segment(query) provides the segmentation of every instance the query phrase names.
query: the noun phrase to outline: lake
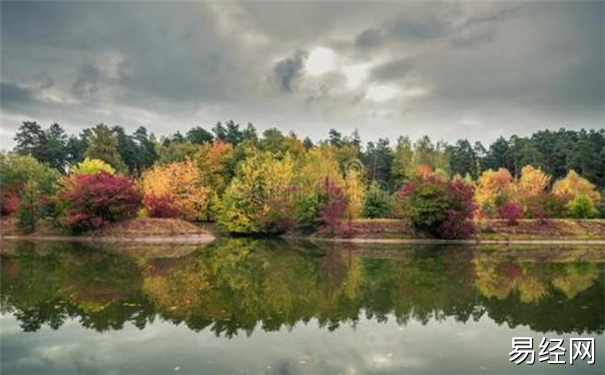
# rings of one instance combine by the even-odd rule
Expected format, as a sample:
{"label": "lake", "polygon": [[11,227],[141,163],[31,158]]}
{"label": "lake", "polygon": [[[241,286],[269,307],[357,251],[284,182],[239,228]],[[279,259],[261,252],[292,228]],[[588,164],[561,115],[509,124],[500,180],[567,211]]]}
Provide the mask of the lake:
{"label": "lake", "polygon": [[[605,250],[596,246],[555,247],[551,246],[385,245],[332,243],[317,244],[302,241],[221,239],[208,246],[132,245],[2,242],[0,298],[1,308],[0,348],[2,374],[265,374],[538,373],[605,374]],[[564,339],[565,364],[556,365],[537,361],[541,338]],[[534,365],[510,363],[513,337],[532,337],[536,357]],[[595,364],[578,359],[570,366],[569,346],[571,338],[595,338]]]}

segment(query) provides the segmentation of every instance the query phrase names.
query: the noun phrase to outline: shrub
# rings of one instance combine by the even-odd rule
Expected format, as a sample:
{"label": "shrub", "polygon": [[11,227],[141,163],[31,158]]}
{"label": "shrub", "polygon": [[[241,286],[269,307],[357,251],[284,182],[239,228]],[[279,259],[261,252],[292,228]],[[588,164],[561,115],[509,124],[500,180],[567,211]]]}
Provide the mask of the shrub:
{"label": "shrub", "polygon": [[144,197],[142,202],[145,209],[148,217],[163,218],[174,218],[179,216],[179,210],[172,203],[170,197],[166,196],[160,196],[150,195]]}
{"label": "shrub", "polygon": [[123,176],[113,175],[103,171],[95,174],[81,174],[72,176],[70,185],[64,190],[59,193],[59,198],[66,202],[67,207],[65,221],[66,225],[75,233],[101,227],[109,223],[135,217],[140,200],[139,194],[135,189],[131,180]]}
{"label": "shrub", "polygon": [[92,174],[97,173],[103,171],[111,175],[115,174],[114,168],[103,160],[97,159],[85,158],[82,162],[78,163],[70,172],[73,174]]}
{"label": "shrub", "polygon": [[498,208],[498,214],[499,218],[506,220],[509,225],[517,225],[519,220],[523,215],[523,207],[518,203],[513,201],[509,201]]}
{"label": "shrub", "polygon": [[584,219],[597,217],[598,213],[594,203],[591,199],[584,195],[578,195],[567,203],[567,208],[569,213],[571,217],[576,218],[584,218]]}
{"label": "shrub", "polygon": [[444,178],[435,174],[417,177],[413,180],[405,183],[401,188],[398,194],[401,200],[404,216],[408,218],[416,229],[436,237],[450,239],[470,237],[474,232],[474,224],[472,220],[473,213],[476,208],[473,198],[474,194],[473,187],[464,181],[459,179],[448,181]]}
{"label": "shrub", "polygon": [[377,182],[373,181],[370,185],[365,197],[362,215],[363,217],[372,218],[382,218],[389,217],[392,210],[392,200],[387,191],[383,190]]}

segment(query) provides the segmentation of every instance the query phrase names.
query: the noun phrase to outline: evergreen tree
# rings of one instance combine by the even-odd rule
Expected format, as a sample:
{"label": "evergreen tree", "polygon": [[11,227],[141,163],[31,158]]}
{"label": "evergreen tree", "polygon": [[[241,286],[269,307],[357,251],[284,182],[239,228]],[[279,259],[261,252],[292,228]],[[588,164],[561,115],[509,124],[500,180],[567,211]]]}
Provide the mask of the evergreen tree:
{"label": "evergreen tree", "polygon": [[254,144],[258,143],[258,136],[257,131],[255,127],[252,123],[248,123],[246,128],[243,132],[243,140],[248,141]]}
{"label": "evergreen tree", "polygon": [[342,134],[334,129],[333,128],[329,130],[329,141],[330,145],[337,147],[342,147],[343,143]]}
{"label": "evergreen tree", "polygon": [[394,189],[391,173],[393,166],[393,160],[394,158],[392,149],[389,146],[389,139],[383,138],[378,140],[376,144],[369,142],[366,148],[366,151],[363,155],[362,159],[366,168],[366,176],[368,180],[375,180],[385,186],[388,186]]}
{"label": "evergreen tree", "polygon": [[198,126],[191,129],[187,132],[186,136],[189,141],[194,144],[198,144],[209,143],[213,141],[214,137],[210,132],[199,126]]}
{"label": "evergreen tree", "polygon": [[309,151],[308,150],[314,147],[314,145],[312,141],[309,137],[305,137],[305,139],[303,141],[303,145],[305,149],[305,150]]}
{"label": "evergreen tree", "polygon": [[137,169],[141,171],[150,167],[159,159],[159,157],[153,137],[153,135],[149,136],[145,127],[142,126],[137,129],[133,135],[133,137],[138,146],[137,165]]}
{"label": "evergreen tree", "polygon": [[473,178],[476,178],[478,174],[477,166],[478,166],[476,153],[469,141],[465,139],[461,139],[453,146],[449,146],[448,150],[451,174],[456,174],[463,176],[469,175]]}
{"label": "evergreen tree", "polygon": [[133,139],[125,133],[124,127],[119,126],[114,126],[112,129],[113,134],[117,140],[117,147],[120,157],[127,167],[130,174],[132,173],[137,169],[139,152],[137,145]]}
{"label": "evergreen tree", "polygon": [[93,129],[88,141],[88,146],[85,153],[85,156],[92,159],[99,159],[104,161],[113,167],[117,171],[124,174],[127,170],[127,167],[122,159],[118,150],[118,140],[107,126],[103,124],[99,124]]}

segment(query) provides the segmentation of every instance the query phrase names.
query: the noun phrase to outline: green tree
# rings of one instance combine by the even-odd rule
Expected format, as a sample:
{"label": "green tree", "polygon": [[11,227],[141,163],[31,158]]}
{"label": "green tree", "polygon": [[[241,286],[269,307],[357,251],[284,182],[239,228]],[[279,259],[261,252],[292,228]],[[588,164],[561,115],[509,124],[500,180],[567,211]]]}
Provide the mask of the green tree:
{"label": "green tree", "polygon": [[204,143],[209,143],[213,141],[214,137],[210,132],[203,128],[198,126],[189,130],[186,135],[187,138],[191,143],[200,145]]}
{"label": "green tree", "polygon": [[103,124],[99,124],[93,129],[88,141],[88,146],[85,153],[85,156],[92,159],[100,159],[111,165],[115,170],[121,173],[125,173],[127,171],[127,167],[122,159],[118,150],[118,140],[109,128]]}
{"label": "green tree", "polygon": [[30,154],[36,158],[40,162],[45,163],[58,170],[64,172],[68,161],[67,136],[62,128],[59,124],[55,123],[45,130],[35,122],[30,122],[26,121],[20,126],[15,138],[16,143],[15,151],[21,154]]}
{"label": "green tree", "polygon": [[65,172],[65,168],[68,163],[68,155],[67,148],[68,138],[63,128],[58,123],[53,123],[44,133],[43,156],[43,160],[38,159],[43,163],[47,163],[52,167],[62,172]]}
{"label": "green tree", "polygon": [[123,127],[119,126],[114,126],[112,129],[113,134],[117,140],[117,149],[121,159],[127,167],[129,173],[133,173],[137,169],[139,152],[137,145],[131,136],[127,135]]}
{"label": "green tree", "polygon": [[393,151],[389,146],[389,139],[383,138],[378,140],[376,144],[369,142],[363,155],[362,160],[366,169],[366,178],[371,181],[375,180],[386,186],[393,188],[392,183],[391,172],[393,168]]}
{"label": "green tree", "polygon": [[158,153],[156,149],[156,143],[154,138],[153,140],[153,135],[148,135],[146,127],[141,126],[134,132],[133,136],[132,136],[137,145],[137,166],[136,168],[140,171],[149,168],[157,161],[159,157]]}
{"label": "green tree", "polygon": [[43,146],[45,135],[43,129],[37,122],[26,121],[19,127],[14,139],[16,144],[14,151],[20,154],[30,154],[38,160],[43,160],[44,154]]}
{"label": "green tree", "polygon": [[35,231],[37,223],[41,218],[51,215],[54,209],[52,203],[49,198],[54,194],[57,180],[59,177],[59,172],[46,164],[42,164],[31,155],[21,155],[13,153],[1,153],[0,158],[0,190],[2,193],[2,200],[8,194],[15,194],[18,196],[17,215],[17,223],[20,229],[27,233]]}
{"label": "green tree", "polygon": [[372,181],[365,196],[362,213],[362,217],[373,218],[382,218],[389,217],[393,208],[391,196],[388,192],[382,189],[376,181]]}
{"label": "green tree", "polygon": [[571,217],[577,218],[588,219],[597,217],[598,213],[599,213],[593,201],[588,197],[584,195],[579,195],[568,202],[567,207],[569,213]]}
{"label": "green tree", "polygon": [[478,160],[475,151],[468,140],[464,139],[460,139],[454,146],[448,146],[447,150],[449,155],[450,169],[452,174],[463,176],[469,175],[473,178],[477,178],[478,174]]}

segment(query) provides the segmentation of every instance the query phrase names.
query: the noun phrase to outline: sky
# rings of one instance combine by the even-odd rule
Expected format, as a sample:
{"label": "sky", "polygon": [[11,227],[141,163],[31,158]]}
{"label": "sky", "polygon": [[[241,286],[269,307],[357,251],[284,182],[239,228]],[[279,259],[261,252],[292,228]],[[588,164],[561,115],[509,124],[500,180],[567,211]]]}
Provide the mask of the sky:
{"label": "sky", "polygon": [[15,131],[24,120],[38,121],[44,127],[57,121],[71,134],[100,123],[124,126],[129,132],[142,125],[159,136],[200,126],[210,129],[218,121],[252,122],[260,131],[272,127],[314,139],[325,138],[332,127],[346,134],[358,129],[363,141],[407,135],[415,140],[425,134],[436,140],[452,142],[460,138],[490,142],[500,136],[525,135],[547,128],[605,128],[604,2],[492,2],[268,2],[18,2],[0,2],[1,148],[12,148]]}

